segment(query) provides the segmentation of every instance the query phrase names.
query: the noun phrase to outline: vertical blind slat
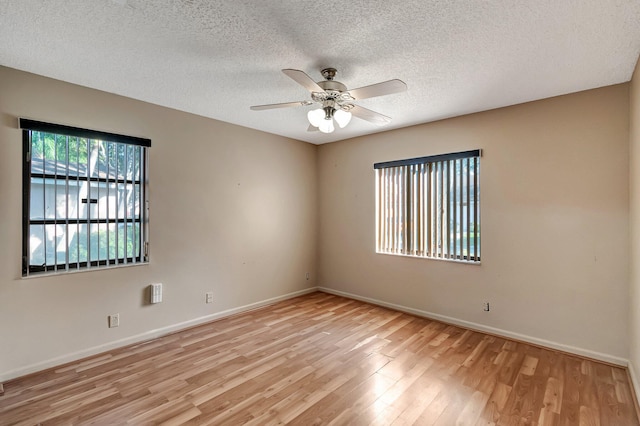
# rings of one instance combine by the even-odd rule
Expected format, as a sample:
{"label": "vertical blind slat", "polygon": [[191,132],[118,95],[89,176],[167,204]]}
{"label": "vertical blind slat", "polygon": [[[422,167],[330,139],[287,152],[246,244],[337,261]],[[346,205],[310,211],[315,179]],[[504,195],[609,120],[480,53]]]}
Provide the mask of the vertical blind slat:
{"label": "vertical blind slat", "polygon": [[403,249],[402,243],[403,245],[402,224],[403,220],[404,192],[403,178],[402,172],[402,168],[397,168],[397,173],[398,202],[396,208],[396,219],[397,217],[396,226],[397,252],[401,254]]}
{"label": "vertical blind slat", "polygon": [[413,178],[414,170],[414,165],[410,165],[406,167],[407,172],[407,176],[406,180],[407,184],[407,192],[408,196],[406,208],[407,214],[405,225],[405,231],[407,235],[407,247],[405,253],[411,255],[415,255],[414,250],[415,239],[414,238],[414,228],[413,223],[415,216],[415,203]]}
{"label": "vertical blind slat", "polygon": [[380,212],[379,208],[380,198],[379,190],[380,178],[379,179],[380,170],[375,170],[374,168],[375,180],[374,188],[375,192],[375,208],[376,212],[375,217],[376,241],[376,250],[380,252],[380,234],[381,236],[379,224]]}
{"label": "vertical blind slat", "polygon": [[451,190],[450,185],[450,169],[451,161],[446,161],[446,188],[443,195],[446,199],[443,204],[446,206],[446,215],[445,228],[446,244],[445,257],[450,259],[450,246],[451,242],[450,233],[450,199],[449,195]]}
{"label": "vertical blind slat", "polygon": [[423,256],[424,254],[424,213],[423,206],[424,206],[422,193],[423,195],[423,169],[424,165],[418,165],[418,171],[416,177],[417,185],[417,195],[416,204],[418,208],[418,227],[417,231],[418,239],[418,255]]}
{"label": "vertical blind slat", "polygon": [[432,245],[433,235],[432,222],[433,214],[431,206],[432,206],[432,186],[433,178],[432,170],[433,164],[427,164],[426,167],[425,178],[427,179],[426,184],[427,195],[426,199],[427,225],[426,227],[427,231],[427,255],[433,257],[433,243]]}
{"label": "vertical blind slat", "polygon": [[459,225],[457,204],[459,199],[457,195],[458,194],[457,175],[457,171],[459,168],[460,160],[454,160],[453,171],[452,209],[453,219],[454,224],[452,229],[453,235],[453,248],[454,258],[458,258],[458,244],[457,244],[459,232]]}
{"label": "vertical blind slat", "polygon": [[[100,241],[101,237],[100,232],[100,224],[93,225],[96,229],[95,235],[97,252],[94,257],[99,261],[100,259]],[[99,204],[100,196],[100,186],[98,182],[96,190],[97,193],[95,197]],[[100,150],[102,142],[97,142],[95,147],[98,157]],[[100,205],[96,203],[96,217],[99,218],[100,216]],[[99,176],[99,170],[94,170],[96,176]]]}
{"label": "vertical blind slat", "polygon": [[391,187],[390,189],[391,181],[391,170],[386,169],[385,172],[385,209],[386,215],[384,220],[385,234],[385,250],[390,252],[391,248],[391,225],[389,221],[391,214]]}
{"label": "vertical blind slat", "polygon": [[413,208],[413,218],[411,222],[411,228],[413,231],[413,247],[411,248],[414,256],[420,254],[420,239],[419,235],[420,231],[420,198],[419,193],[420,183],[418,179],[418,167],[416,164],[412,167],[413,171],[411,174],[411,183],[413,186],[413,191],[410,193],[413,198],[413,202],[410,204]]}
{"label": "vertical blind slat", "polygon": [[479,162],[477,158],[475,161],[474,185],[475,193],[474,198],[475,202],[474,205],[476,210],[475,219],[474,232],[475,254],[475,260],[479,262],[480,256],[480,237],[479,233],[480,231],[479,227],[480,221],[480,208],[478,200],[480,199],[479,184]]}
{"label": "vertical blind slat", "polygon": [[387,203],[386,188],[388,180],[386,179],[388,171],[383,169],[384,170],[378,170],[379,175],[377,176],[382,176],[382,182],[379,182],[379,186],[381,187],[380,192],[382,198],[380,206],[382,210],[383,214],[379,219],[380,225],[380,230],[382,234],[382,249],[387,252],[387,247],[386,243],[387,239],[387,230],[386,221],[388,216]]}
{"label": "vertical blind slat", "polygon": [[91,257],[90,224],[91,217],[90,210],[91,189],[90,183],[89,179],[91,175],[90,167],[91,163],[90,158],[91,154],[90,143],[90,139],[86,139],[87,154],[86,165],[86,174],[87,180],[85,184],[87,190],[86,195],[87,201],[86,205],[87,231],[86,239],[87,247],[86,251],[87,253],[87,267],[91,267]]}
{"label": "vertical blind slat", "polygon": [[377,218],[378,222],[378,232],[382,237],[378,243],[379,250],[386,250],[386,229],[384,225],[384,221],[387,216],[387,212],[384,208],[386,202],[386,198],[384,190],[386,181],[384,177],[386,173],[386,170],[377,170],[377,180],[378,194],[379,198],[377,207],[381,213]]}
{"label": "vertical blind slat", "polygon": [[407,225],[410,220],[410,191],[408,177],[409,166],[404,166],[402,170],[403,196],[402,210],[403,214],[402,227],[402,233],[403,241],[402,254],[408,254],[409,252],[410,237],[408,231]]}
{"label": "vertical blind slat", "polygon": [[471,192],[469,189],[469,185],[471,174],[471,168],[469,164],[469,158],[467,158],[467,186],[466,184],[467,192],[467,259],[470,259],[471,249]]}
{"label": "vertical blind slat", "polygon": [[390,171],[391,175],[390,198],[390,250],[394,252],[397,245],[396,236],[396,223],[397,219],[396,206],[397,202],[396,183],[396,176],[397,172],[395,168]]}
{"label": "vertical blind slat", "polygon": [[54,220],[53,231],[54,236],[53,243],[53,256],[54,268],[57,272],[58,269],[57,254],[58,249],[57,244],[57,230],[58,226],[57,221],[58,217],[57,206],[58,184],[57,186],[58,178],[58,151],[57,147],[58,143],[58,139],[57,135],[54,139],[54,165],[55,163],[54,172],[54,194],[52,206],[53,210],[53,216]]}
{"label": "vertical blind slat", "polygon": [[[46,240],[47,238],[46,225],[43,225],[43,240],[42,244],[44,249],[44,265],[48,265],[47,248]],[[45,139],[43,133],[39,133],[42,143],[43,160],[42,163],[43,171],[47,170],[46,169],[46,156]],[[43,218],[46,218],[46,180],[43,176],[42,182],[43,186]]]}
{"label": "vertical blind slat", "polygon": [[77,196],[76,205],[76,267],[79,267],[81,262],[80,257],[80,207],[79,203],[80,193],[80,139],[76,139],[76,192]]}
{"label": "vertical blind slat", "polygon": [[438,163],[439,168],[439,172],[438,181],[439,179],[438,206],[439,211],[438,214],[439,218],[438,227],[438,257],[443,257],[444,235],[443,236],[444,226],[444,207],[443,203],[444,183],[444,165],[443,161]]}
{"label": "vertical blind slat", "polygon": [[396,219],[393,214],[394,204],[394,193],[393,189],[394,185],[393,179],[396,172],[392,169],[388,171],[388,207],[388,214],[387,221],[386,225],[388,229],[388,239],[387,243],[389,252],[393,250],[394,225],[393,221]]}
{"label": "vertical blind slat", "polygon": [[69,136],[66,136],[65,153],[65,200],[66,198],[65,207],[65,270],[69,271],[69,226],[70,228],[69,219],[69,154]]}

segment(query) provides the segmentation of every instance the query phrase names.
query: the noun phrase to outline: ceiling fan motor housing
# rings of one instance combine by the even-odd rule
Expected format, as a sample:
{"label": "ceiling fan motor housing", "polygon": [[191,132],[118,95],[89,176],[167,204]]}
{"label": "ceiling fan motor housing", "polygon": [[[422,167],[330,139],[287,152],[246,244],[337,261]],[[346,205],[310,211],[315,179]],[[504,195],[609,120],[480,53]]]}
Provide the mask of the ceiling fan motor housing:
{"label": "ceiling fan motor housing", "polygon": [[317,83],[320,87],[326,91],[334,90],[335,91],[343,92],[347,91],[347,87],[343,84],[337,81],[331,80],[327,80],[325,81],[321,81]]}
{"label": "ceiling fan motor housing", "polygon": [[323,92],[312,92],[311,96],[314,101],[325,104],[328,101],[333,101],[331,106],[348,111],[354,106],[350,103],[355,99],[349,94],[345,85],[340,82],[332,80],[325,80],[317,83],[323,90]]}

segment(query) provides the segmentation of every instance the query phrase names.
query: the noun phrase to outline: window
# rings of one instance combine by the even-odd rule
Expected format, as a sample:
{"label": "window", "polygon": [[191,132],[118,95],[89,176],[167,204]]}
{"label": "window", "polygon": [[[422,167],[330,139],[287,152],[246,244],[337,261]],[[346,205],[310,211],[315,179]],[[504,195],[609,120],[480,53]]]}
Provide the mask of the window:
{"label": "window", "polygon": [[147,262],[147,193],[146,189],[147,149],[151,144],[151,140],[21,119],[20,126],[23,130],[23,276],[44,272],[84,269]]}
{"label": "window", "polygon": [[480,262],[480,150],[456,153],[374,164],[376,175],[376,230],[377,252],[381,253],[472,262]]}

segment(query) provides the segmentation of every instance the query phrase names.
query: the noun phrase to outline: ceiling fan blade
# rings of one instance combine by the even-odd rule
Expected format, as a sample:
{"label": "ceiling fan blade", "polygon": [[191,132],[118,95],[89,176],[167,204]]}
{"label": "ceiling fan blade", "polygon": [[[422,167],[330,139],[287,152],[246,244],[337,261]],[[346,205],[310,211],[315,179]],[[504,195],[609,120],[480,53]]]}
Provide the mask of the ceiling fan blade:
{"label": "ceiling fan blade", "polygon": [[403,81],[396,79],[379,83],[354,89],[348,91],[351,96],[357,100],[369,98],[407,91],[407,85]]}
{"label": "ceiling fan blade", "polygon": [[359,118],[373,123],[377,125],[382,125],[387,124],[391,122],[391,118],[382,114],[373,111],[360,106],[356,105],[350,111],[353,115]]}
{"label": "ceiling fan blade", "polygon": [[319,128],[314,126],[310,124],[308,127],[307,131],[310,132],[314,132],[319,131]]}
{"label": "ceiling fan blade", "polygon": [[272,104],[260,105],[255,106],[251,106],[250,109],[255,111],[272,109],[292,107],[296,107],[310,105],[314,102],[308,101],[295,101],[297,102],[292,102]]}
{"label": "ceiling fan blade", "polygon": [[284,69],[281,71],[299,84],[306,88],[310,92],[324,92],[324,90],[310,77],[302,71],[293,69]]}

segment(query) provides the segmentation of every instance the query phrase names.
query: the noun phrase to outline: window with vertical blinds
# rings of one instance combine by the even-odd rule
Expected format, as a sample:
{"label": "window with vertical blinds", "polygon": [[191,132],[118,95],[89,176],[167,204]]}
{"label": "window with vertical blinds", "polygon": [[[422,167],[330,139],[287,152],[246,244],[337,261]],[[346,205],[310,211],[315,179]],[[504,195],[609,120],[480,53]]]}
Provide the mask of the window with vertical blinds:
{"label": "window with vertical blinds", "polygon": [[376,249],[378,253],[392,254],[439,259],[446,259],[477,263],[481,260],[480,237],[480,150],[469,151],[373,164],[376,174]]}
{"label": "window with vertical blinds", "polygon": [[78,270],[148,262],[147,198],[147,151],[152,142],[146,139],[47,123],[20,118],[20,126],[23,130],[23,276],[46,272]]}

